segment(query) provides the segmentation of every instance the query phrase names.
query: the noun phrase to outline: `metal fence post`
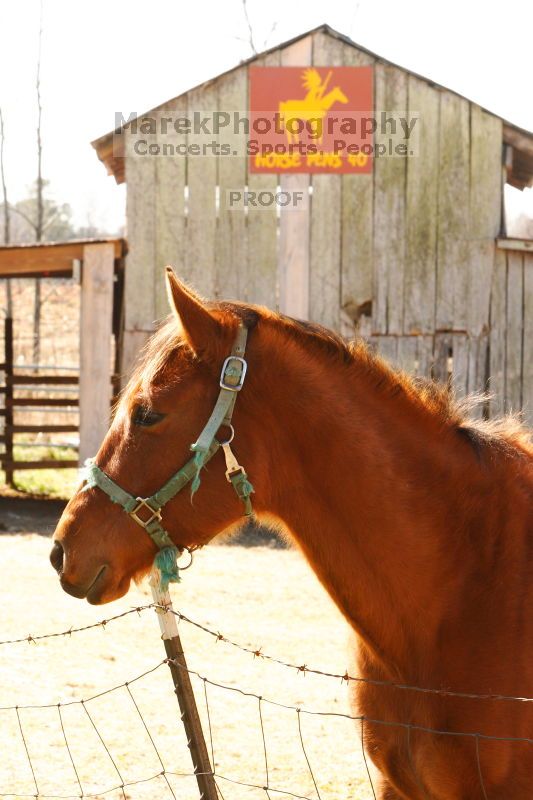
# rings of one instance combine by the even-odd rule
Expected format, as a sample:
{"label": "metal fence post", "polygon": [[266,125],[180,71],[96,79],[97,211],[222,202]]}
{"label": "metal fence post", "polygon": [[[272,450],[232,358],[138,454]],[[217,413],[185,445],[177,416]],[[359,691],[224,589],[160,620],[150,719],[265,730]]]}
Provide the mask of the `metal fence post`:
{"label": "metal fence post", "polygon": [[212,767],[210,761],[187,665],[176,623],[176,617],[172,610],[172,601],[168,591],[161,591],[155,580],[151,579],[151,586],[153,599],[156,604],[164,608],[156,608],[166,653],[169,660],[169,666],[172,677],[190,752],[200,794],[200,800],[218,800],[218,795]]}

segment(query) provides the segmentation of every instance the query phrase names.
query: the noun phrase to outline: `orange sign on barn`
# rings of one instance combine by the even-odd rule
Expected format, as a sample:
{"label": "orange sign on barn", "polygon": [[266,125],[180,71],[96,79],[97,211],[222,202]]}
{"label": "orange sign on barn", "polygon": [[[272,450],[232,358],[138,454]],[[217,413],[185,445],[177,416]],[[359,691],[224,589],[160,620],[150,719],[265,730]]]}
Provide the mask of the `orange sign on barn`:
{"label": "orange sign on barn", "polygon": [[250,67],[250,125],[248,146],[251,173],[368,173],[372,171],[373,121],[373,67]]}

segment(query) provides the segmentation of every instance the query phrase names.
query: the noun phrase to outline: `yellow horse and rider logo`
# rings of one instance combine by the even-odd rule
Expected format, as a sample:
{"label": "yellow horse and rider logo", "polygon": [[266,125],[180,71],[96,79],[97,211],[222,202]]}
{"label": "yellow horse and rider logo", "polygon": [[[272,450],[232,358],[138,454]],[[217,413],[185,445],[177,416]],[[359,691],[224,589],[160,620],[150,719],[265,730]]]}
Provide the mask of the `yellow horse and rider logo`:
{"label": "yellow horse and rider logo", "polygon": [[308,173],[367,173],[372,171],[372,154],[364,150],[368,145],[361,133],[360,118],[373,114],[373,67],[305,67],[249,67],[250,84],[250,128],[247,146],[250,172],[283,173],[291,172]]}
{"label": "yellow horse and rider logo", "polygon": [[324,80],[316,68],[308,68],[302,72],[302,85],[306,92],[304,99],[290,99],[279,102],[279,109],[280,122],[284,126],[288,142],[299,141],[300,128],[304,126],[295,126],[291,124],[295,120],[304,123],[316,122],[316,128],[318,132],[317,141],[322,141],[323,121],[329,110],[336,102],[344,104],[349,103],[346,95],[338,84],[326,93],[332,74],[332,69],[328,73]]}

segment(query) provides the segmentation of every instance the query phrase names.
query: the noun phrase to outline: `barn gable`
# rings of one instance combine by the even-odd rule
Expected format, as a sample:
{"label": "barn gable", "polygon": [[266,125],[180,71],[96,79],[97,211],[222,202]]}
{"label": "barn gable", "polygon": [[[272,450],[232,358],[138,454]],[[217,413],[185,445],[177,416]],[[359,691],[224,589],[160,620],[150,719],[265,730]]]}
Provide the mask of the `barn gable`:
{"label": "barn gable", "polygon": [[[503,141],[508,147],[510,151],[506,158],[507,182],[520,190],[533,185],[533,132],[521,128],[503,119]],[[223,81],[235,71],[265,62],[273,54],[291,46],[300,40],[319,32],[322,32],[337,39],[368,57],[370,63],[378,63],[397,68],[424,81],[432,87],[461,97],[454,92],[426,77],[419,75],[368,50],[341,33],[324,24],[276,46],[243,62],[229,70],[191,90],[196,91],[216,81]],[[113,135],[118,131],[113,131],[93,141],[92,145],[95,149],[99,158],[104,164],[109,174],[114,176],[117,183],[122,183],[126,180],[123,156],[113,146]],[[154,115],[162,108],[171,106],[187,94],[187,92],[146,112],[148,116]],[[484,108],[489,113],[494,113]]]}
{"label": "barn gable", "polygon": [[[490,388],[499,393],[485,413],[503,410],[503,394],[514,409],[533,404],[533,380],[522,333],[533,311],[533,253],[496,246],[503,231],[503,182],[523,188],[533,181],[533,136],[461,96],[372,54],[324,25],[246,62],[150,111],[149,117],[186,116],[188,112],[247,109],[249,66],[372,66],[374,70],[374,108],[420,114],[419,156],[412,158],[377,158],[369,174],[258,174],[249,172],[247,157],[135,157],[113,151],[112,133],[93,143],[99,156],[119,182],[127,180],[128,256],[123,364],[129,366],[156,323],[167,311],[162,268],[169,262],[205,296],[235,298],[276,308],[290,315],[319,322],[347,336],[362,335],[382,354],[412,373],[450,380],[460,394]],[[229,210],[223,200],[228,189],[274,192],[278,189],[301,192],[310,199],[304,210],[279,212],[276,207]],[[172,133],[175,144],[187,142],[184,134]]]}

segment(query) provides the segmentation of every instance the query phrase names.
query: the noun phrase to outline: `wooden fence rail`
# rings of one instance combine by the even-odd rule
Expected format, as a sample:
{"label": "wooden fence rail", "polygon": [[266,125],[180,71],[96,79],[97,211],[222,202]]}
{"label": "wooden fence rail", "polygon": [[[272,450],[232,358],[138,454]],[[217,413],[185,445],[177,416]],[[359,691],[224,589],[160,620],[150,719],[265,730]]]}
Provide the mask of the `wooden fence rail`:
{"label": "wooden fence rail", "polygon": [[29,387],[53,387],[79,386],[78,376],[23,375],[14,373],[13,337],[13,320],[7,317],[4,322],[5,361],[0,364],[0,369],[4,374],[4,385],[0,387],[0,395],[5,397],[5,406],[0,411],[0,418],[4,418],[3,432],[0,436],[0,441],[4,446],[4,453],[0,454],[0,469],[4,469],[6,485],[14,486],[14,470],[73,468],[78,468],[78,460],[43,459],[38,461],[18,460],[14,458],[14,435],[22,433],[79,433],[79,426],[71,424],[34,425],[28,424],[15,424],[14,417],[16,409],[39,408],[60,408],[78,407],[79,403],[78,397],[51,398],[47,397],[14,397],[14,391],[20,392]]}

